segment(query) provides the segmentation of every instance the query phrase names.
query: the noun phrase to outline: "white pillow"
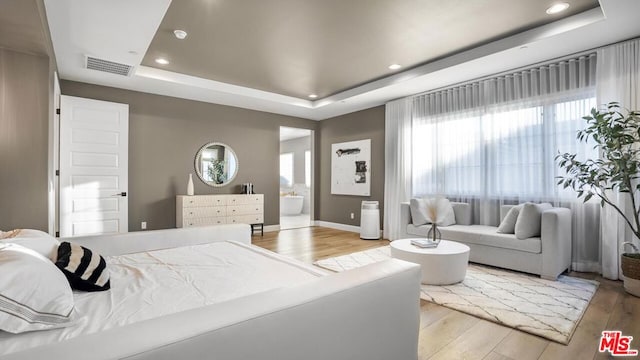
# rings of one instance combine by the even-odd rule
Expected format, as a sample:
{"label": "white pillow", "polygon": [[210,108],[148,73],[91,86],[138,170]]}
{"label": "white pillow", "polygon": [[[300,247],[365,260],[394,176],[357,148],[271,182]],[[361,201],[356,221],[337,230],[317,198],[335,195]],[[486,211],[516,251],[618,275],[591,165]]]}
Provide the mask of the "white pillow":
{"label": "white pillow", "polygon": [[518,216],[524,204],[520,204],[511,208],[505,216],[501,222],[497,230],[498,233],[511,234],[515,234],[515,228]]}
{"label": "white pillow", "polygon": [[[432,198],[425,201],[426,205],[427,223],[435,223],[439,226],[449,226],[455,224],[455,213],[451,204],[449,200],[444,198]],[[437,217],[436,219],[433,219],[429,210],[428,211],[429,207],[434,207],[436,211]]]}
{"label": "white pillow", "polygon": [[15,333],[64,327],[71,325],[71,317],[74,306],[73,294],[70,285],[61,271],[49,260],[32,250],[13,243],[0,243],[0,307],[0,330]]}
{"label": "white pillow", "polygon": [[412,220],[413,225],[418,226],[422,225],[427,224],[428,220],[427,216],[427,211],[425,199],[418,198],[410,199],[410,209]]}
{"label": "white pillow", "polygon": [[541,233],[541,218],[542,212],[552,208],[552,205],[548,203],[537,204],[529,203],[525,203],[519,213],[515,226],[515,234],[517,239],[525,239],[533,237],[539,237]]}
{"label": "white pillow", "polygon": [[11,235],[0,240],[0,244],[7,243],[15,243],[35,251],[47,258],[51,260],[55,260],[57,249],[59,245],[59,241],[45,232],[31,229],[19,229],[6,233],[11,233]]}

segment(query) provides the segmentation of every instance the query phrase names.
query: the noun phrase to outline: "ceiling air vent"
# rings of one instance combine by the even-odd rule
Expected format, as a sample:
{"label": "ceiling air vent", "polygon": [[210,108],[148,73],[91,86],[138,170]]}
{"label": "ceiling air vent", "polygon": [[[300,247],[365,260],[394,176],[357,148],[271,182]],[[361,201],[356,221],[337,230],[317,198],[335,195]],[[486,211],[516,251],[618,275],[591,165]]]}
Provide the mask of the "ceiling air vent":
{"label": "ceiling air vent", "polygon": [[105,72],[119,75],[128,76],[132,73],[133,66],[125,64],[110,61],[89,56],[86,56],[86,68],[89,69]]}

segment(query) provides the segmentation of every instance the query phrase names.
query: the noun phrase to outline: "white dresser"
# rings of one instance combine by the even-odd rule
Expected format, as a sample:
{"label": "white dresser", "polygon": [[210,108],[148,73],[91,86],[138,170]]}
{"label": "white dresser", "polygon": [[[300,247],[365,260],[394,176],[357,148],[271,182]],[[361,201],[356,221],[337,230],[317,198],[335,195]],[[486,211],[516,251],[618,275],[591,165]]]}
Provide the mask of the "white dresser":
{"label": "white dresser", "polygon": [[264,194],[258,194],[246,195],[244,194],[234,194],[230,195],[196,195],[192,196],[182,195],[178,195],[176,199],[176,227],[186,227],[208,225],[242,223],[263,225],[264,221]]}

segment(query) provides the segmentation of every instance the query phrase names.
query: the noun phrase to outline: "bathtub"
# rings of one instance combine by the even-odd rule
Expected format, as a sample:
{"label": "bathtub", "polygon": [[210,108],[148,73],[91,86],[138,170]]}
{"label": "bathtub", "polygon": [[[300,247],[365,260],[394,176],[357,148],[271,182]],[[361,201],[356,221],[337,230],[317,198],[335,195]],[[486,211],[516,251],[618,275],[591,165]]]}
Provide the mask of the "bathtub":
{"label": "bathtub", "polygon": [[290,195],[280,196],[280,215],[288,216],[293,215],[297,215],[301,214],[303,206],[304,196]]}

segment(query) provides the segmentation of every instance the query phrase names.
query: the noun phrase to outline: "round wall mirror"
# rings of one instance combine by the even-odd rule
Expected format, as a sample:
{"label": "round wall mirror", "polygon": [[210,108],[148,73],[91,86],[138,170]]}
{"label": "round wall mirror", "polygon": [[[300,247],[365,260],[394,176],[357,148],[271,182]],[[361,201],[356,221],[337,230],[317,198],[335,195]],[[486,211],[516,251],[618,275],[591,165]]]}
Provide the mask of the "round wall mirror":
{"label": "round wall mirror", "polygon": [[195,169],[198,176],[203,182],[210,186],[219,187],[229,184],[236,176],[238,169],[238,162],[237,157],[233,149],[224,143],[216,142],[211,142],[202,146],[196,155],[195,160]]}

